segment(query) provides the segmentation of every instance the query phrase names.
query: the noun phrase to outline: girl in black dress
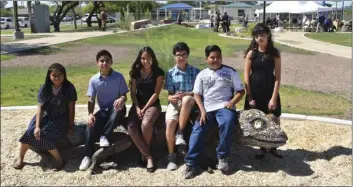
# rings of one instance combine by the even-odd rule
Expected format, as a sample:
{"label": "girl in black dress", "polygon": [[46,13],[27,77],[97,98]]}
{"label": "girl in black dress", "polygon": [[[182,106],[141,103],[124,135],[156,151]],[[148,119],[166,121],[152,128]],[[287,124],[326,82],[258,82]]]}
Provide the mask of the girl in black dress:
{"label": "girl in black dress", "polygon": [[[259,23],[253,28],[252,35],[253,39],[250,44],[249,48],[245,52],[245,59],[244,80],[247,94],[246,96],[244,108],[246,110],[253,108],[260,110],[267,114],[272,113],[277,117],[277,122],[280,123],[281,108],[279,92],[281,77],[281,58],[279,50],[275,48],[272,39],[272,35],[268,26],[263,23]],[[277,157],[282,158],[282,156],[278,154],[276,148],[271,148],[270,153]],[[262,153],[257,155],[258,158],[262,158],[266,152],[266,148],[261,148]]]}
{"label": "girl in black dress", "polygon": [[132,66],[130,73],[130,92],[133,103],[128,116],[128,130],[133,141],[142,154],[140,162],[139,160],[140,165],[147,166],[147,172],[154,172],[155,168],[150,150],[150,145],[153,134],[153,127],[161,112],[161,107],[159,97],[162,87],[164,79],[164,71],[158,66],[158,62],[154,52],[149,46],[144,46],[139,52],[135,61]]}
{"label": "girl in black dress", "polygon": [[14,166],[15,169],[22,169],[24,165],[23,161],[25,154],[30,146],[38,148],[43,151],[48,151],[55,159],[57,163],[54,169],[55,171],[59,171],[64,167],[64,163],[56,147],[56,142],[67,134],[72,135],[74,130],[75,104],[77,97],[76,89],[73,84],[67,80],[66,71],[62,64],[54,63],[48,69],[44,85],[40,87],[37,98],[38,104],[37,114],[32,119],[27,130],[20,139],[21,145],[20,143],[19,157]]}

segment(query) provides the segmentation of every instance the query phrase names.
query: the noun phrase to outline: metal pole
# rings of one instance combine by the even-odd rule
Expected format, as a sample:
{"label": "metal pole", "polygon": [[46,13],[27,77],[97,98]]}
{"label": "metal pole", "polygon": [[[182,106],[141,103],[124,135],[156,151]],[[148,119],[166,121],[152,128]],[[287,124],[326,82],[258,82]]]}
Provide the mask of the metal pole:
{"label": "metal pole", "polygon": [[263,23],[265,23],[266,13],[266,1],[264,1],[263,8]]}
{"label": "metal pole", "polygon": [[201,9],[201,6],[202,2],[200,0],[200,21],[202,20],[201,11],[202,13]]}
{"label": "metal pole", "polygon": [[344,20],[344,1],[342,1],[342,16],[341,21]]}
{"label": "metal pole", "polygon": [[338,15],[337,14],[337,0],[336,1],[336,18],[335,16],[336,20]]}
{"label": "metal pole", "polygon": [[21,31],[19,30],[18,19],[18,8],[17,4],[18,5],[17,1],[13,1],[13,9],[14,13],[13,16],[14,20],[13,18],[14,23],[15,31]]}

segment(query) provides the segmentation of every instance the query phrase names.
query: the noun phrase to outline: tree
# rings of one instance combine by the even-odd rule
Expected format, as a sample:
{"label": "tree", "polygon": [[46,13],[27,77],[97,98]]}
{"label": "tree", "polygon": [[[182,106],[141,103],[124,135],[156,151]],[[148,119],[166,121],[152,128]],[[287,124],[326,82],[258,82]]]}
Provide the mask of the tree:
{"label": "tree", "polygon": [[244,3],[251,5],[256,5],[259,3],[256,1],[238,1]]}
{"label": "tree", "polygon": [[33,20],[32,13],[32,1],[27,1],[27,5],[28,13],[29,21],[30,23],[31,33],[35,33]]}
{"label": "tree", "polygon": [[6,7],[4,6],[6,6],[8,2],[6,1],[0,1],[0,8],[2,9]]}
{"label": "tree", "polygon": [[13,18],[14,18],[13,20],[15,31],[21,31],[19,30],[18,17],[18,10],[17,1],[13,1],[13,13],[14,11],[13,16],[14,14]]}
{"label": "tree", "polygon": [[54,1],[55,4],[56,2],[57,7],[53,15],[53,16],[50,17],[50,19],[52,22],[54,27],[54,31],[56,32],[60,32],[60,28],[59,26],[62,20],[67,14],[69,11],[76,7],[79,3],[79,1],[65,1],[57,2],[59,1]]}
{"label": "tree", "polygon": [[97,21],[98,19],[98,14],[97,12],[99,8],[104,8],[105,6],[103,2],[101,1],[93,1],[93,8],[90,13],[86,20],[87,26],[90,27],[92,26],[92,22],[91,19],[93,14],[96,13]]}
{"label": "tree", "polygon": [[12,17],[13,15],[13,13],[11,9],[8,8],[4,9],[6,8],[1,8],[0,15],[2,17]]}

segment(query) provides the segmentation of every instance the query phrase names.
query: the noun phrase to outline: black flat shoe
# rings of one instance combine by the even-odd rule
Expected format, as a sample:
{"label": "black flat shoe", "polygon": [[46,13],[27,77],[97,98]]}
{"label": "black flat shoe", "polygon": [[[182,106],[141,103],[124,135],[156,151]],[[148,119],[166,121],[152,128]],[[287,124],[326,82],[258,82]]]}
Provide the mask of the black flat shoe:
{"label": "black flat shoe", "polygon": [[140,159],[139,158],[138,165],[142,167],[146,167],[147,165],[147,161],[146,160],[144,161]]}
{"label": "black flat shoe", "polygon": [[269,152],[274,156],[277,158],[283,159],[285,157],[283,155],[279,154],[276,148],[271,148]]}
{"label": "black flat shoe", "polygon": [[261,153],[255,154],[256,159],[261,159],[265,157],[263,156],[265,156],[267,152],[266,149],[261,147],[261,149],[260,147]]}
{"label": "black flat shoe", "polygon": [[66,163],[66,161],[62,160],[62,161],[61,165],[57,165],[53,170],[53,171],[57,172],[63,169]]}
{"label": "black flat shoe", "polygon": [[156,169],[154,165],[153,167],[149,168],[147,168],[147,170],[149,173],[153,173]]}

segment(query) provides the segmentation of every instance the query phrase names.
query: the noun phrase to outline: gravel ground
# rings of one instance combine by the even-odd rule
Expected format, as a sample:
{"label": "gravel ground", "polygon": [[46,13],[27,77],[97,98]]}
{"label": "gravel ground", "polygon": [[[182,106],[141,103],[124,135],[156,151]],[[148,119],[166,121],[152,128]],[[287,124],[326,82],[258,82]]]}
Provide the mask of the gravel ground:
{"label": "gravel ground", "polygon": [[[166,170],[166,160],[157,160],[157,171],[151,175],[145,169],[123,163],[118,163],[118,169],[103,170],[100,174],[93,175],[89,179],[86,172],[78,171],[78,167],[83,155],[83,148],[72,148],[69,153],[75,155],[68,162],[63,171],[54,172],[50,169],[43,169],[37,165],[41,158],[31,150],[27,154],[24,161],[28,163],[21,171],[13,169],[12,164],[18,153],[18,140],[25,130],[36,110],[1,111],[1,186],[18,185],[24,186],[33,185],[74,185],[79,186],[96,185],[143,186],[152,185],[156,186],[173,185],[191,186],[222,185],[232,186],[237,185],[247,185],[258,186],[262,185],[281,186],[312,186],[325,185],[352,186],[352,151],[351,126],[336,125],[312,121],[299,121],[282,119],[282,127],[288,135],[289,139],[287,144],[278,149],[284,155],[285,159],[277,159],[269,155],[262,160],[255,160],[254,158],[257,148],[241,146],[235,148],[231,156],[231,162],[232,174],[226,176],[217,171],[213,174],[204,172],[192,180],[184,180],[182,175],[185,168],[184,164],[177,171],[170,172]],[[85,120],[86,114],[86,108],[77,108],[76,120]]]}

